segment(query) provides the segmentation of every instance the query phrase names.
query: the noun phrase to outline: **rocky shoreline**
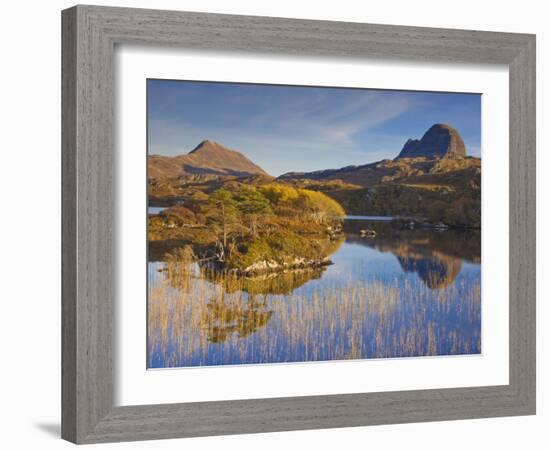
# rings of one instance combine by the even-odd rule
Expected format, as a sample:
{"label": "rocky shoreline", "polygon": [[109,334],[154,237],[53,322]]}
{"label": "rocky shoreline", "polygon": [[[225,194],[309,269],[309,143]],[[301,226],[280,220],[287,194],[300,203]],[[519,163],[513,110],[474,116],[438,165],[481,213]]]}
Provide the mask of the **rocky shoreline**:
{"label": "rocky shoreline", "polygon": [[457,225],[444,223],[443,221],[433,222],[429,221],[424,218],[396,218],[391,221],[398,225],[402,228],[411,230],[418,229],[429,229],[437,231],[441,231],[449,229],[468,230],[479,230],[481,226],[477,225]]}
{"label": "rocky shoreline", "polygon": [[334,263],[327,257],[324,258],[318,259],[295,258],[290,262],[279,262],[272,260],[264,260],[258,261],[251,265],[243,269],[233,268],[226,268],[223,263],[216,261],[207,261],[202,264],[208,269],[234,276],[250,278],[269,274],[273,274],[306,269],[312,269],[324,267]]}

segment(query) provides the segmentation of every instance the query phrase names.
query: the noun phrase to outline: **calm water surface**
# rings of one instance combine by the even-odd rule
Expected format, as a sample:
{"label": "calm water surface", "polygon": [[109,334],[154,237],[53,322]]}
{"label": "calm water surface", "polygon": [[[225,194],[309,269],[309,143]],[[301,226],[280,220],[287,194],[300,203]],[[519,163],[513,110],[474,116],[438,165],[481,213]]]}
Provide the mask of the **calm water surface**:
{"label": "calm water surface", "polygon": [[393,220],[395,218],[392,216],[375,216],[353,215],[347,215],[345,219],[348,220],[354,220],[375,221],[379,221],[388,222]]}
{"label": "calm water surface", "polygon": [[[266,363],[440,355],[476,354],[481,352],[481,319],[480,240],[478,232],[403,230],[383,217],[350,216],[346,219],[343,238],[330,258],[333,264],[323,269],[298,271],[252,279],[224,279],[207,273],[196,265],[169,265],[161,260],[160,252],[150,247],[148,269],[148,367],[153,368],[230,364]],[[366,228],[377,230],[376,238],[360,237],[360,230]]]}
{"label": "calm water surface", "polygon": [[159,213],[165,209],[167,208],[165,207],[160,207],[148,206],[148,214],[155,215]]}

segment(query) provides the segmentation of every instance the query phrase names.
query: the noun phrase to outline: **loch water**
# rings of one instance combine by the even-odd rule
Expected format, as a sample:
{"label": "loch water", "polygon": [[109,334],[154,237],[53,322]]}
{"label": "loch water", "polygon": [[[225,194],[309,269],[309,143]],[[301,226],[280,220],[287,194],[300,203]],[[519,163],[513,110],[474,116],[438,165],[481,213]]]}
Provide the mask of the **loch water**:
{"label": "loch water", "polygon": [[[150,245],[148,267],[148,338],[147,359],[149,368],[159,368],[238,364],[271,363],[474,354],[481,353],[481,277],[480,232],[475,230],[436,230],[428,228],[408,229],[387,217],[371,216],[348,216],[344,223],[343,234],[335,244],[336,249],[329,257],[333,264],[322,268],[302,270],[247,279],[229,279],[207,273],[195,263],[183,267],[170,267],[161,256],[168,248],[156,249]],[[375,230],[376,236],[367,238],[361,230]]]}

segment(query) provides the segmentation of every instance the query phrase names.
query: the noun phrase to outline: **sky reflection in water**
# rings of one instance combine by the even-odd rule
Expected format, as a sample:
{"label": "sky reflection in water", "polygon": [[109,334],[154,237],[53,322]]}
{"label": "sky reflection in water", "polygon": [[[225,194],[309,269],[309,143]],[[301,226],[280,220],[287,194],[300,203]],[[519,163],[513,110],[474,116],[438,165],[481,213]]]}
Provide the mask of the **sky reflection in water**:
{"label": "sky reflection in water", "polygon": [[479,235],[471,233],[393,230],[388,224],[378,224],[378,237],[373,239],[359,237],[356,226],[363,226],[361,221],[347,222],[345,242],[330,257],[334,264],[320,271],[309,271],[247,282],[213,279],[207,280],[196,266],[185,282],[171,280],[162,261],[149,261],[148,280],[148,368],[213,365],[313,361],[437,355],[474,354],[481,352],[481,290],[479,250]]}

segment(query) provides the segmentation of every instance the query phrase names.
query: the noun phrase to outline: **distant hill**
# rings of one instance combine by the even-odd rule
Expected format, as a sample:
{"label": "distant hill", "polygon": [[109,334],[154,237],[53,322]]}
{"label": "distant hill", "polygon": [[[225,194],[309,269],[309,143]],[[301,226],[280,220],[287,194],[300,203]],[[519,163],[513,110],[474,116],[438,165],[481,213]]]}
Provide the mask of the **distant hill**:
{"label": "distant hill", "polygon": [[255,175],[268,175],[262,168],[255,164],[238,151],[232,150],[218,143],[208,140],[204,140],[190,152],[186,154],[174,156],[148,155],[148,179],[158,179],[171,178],[184,175],[203,175],[226,176],[236,176],[241,177]]}

